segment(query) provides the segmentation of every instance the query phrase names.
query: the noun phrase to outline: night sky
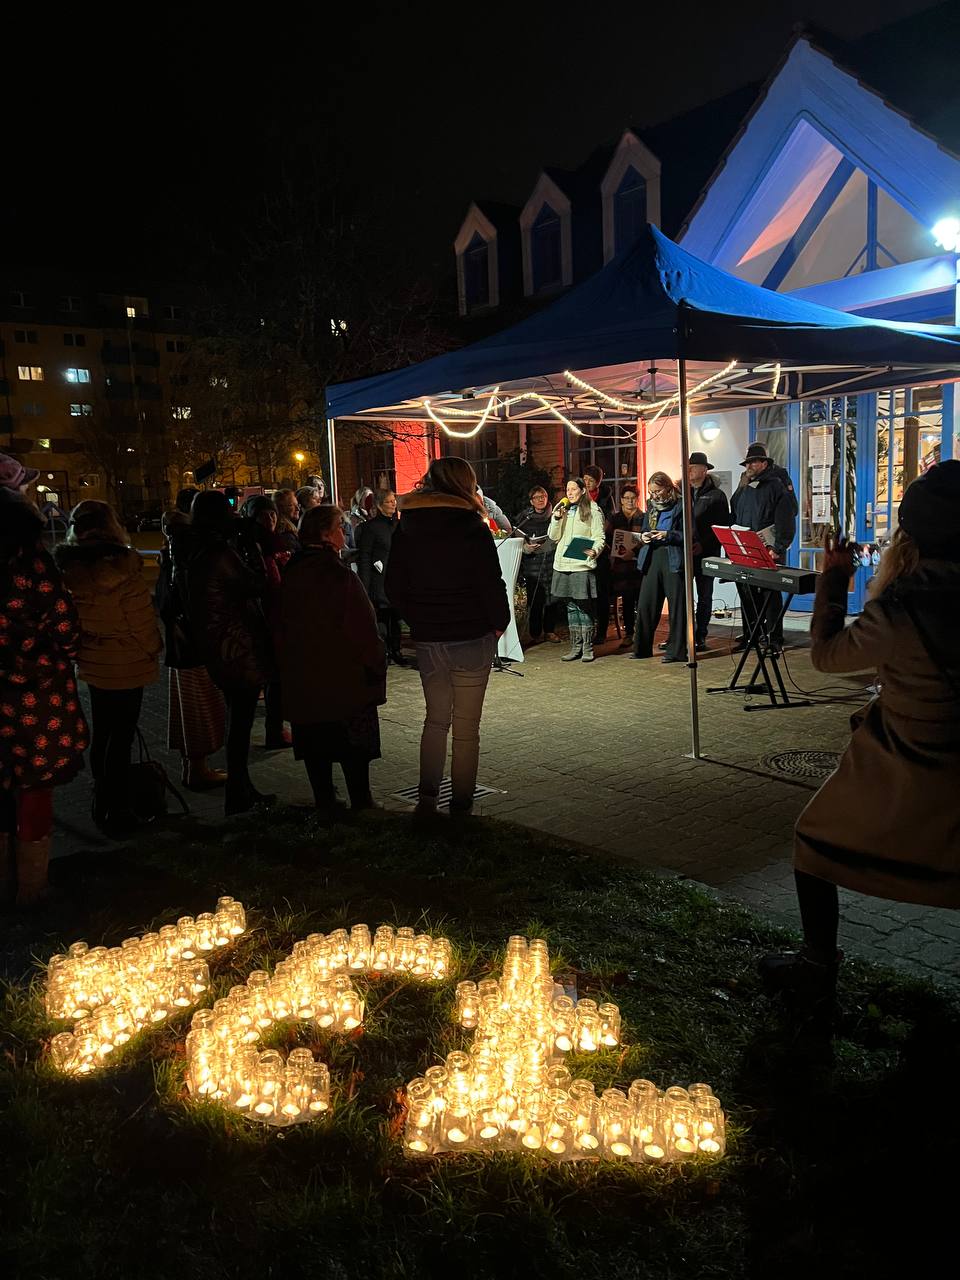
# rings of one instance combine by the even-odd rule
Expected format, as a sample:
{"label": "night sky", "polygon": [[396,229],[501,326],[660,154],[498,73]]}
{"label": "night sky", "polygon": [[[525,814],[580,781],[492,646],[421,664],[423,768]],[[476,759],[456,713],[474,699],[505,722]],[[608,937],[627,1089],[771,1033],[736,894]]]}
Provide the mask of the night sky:
{"label": "night sky", "polygon": [[641,4],[389,4],[362,2],[318,7],[314,17],[262,5],[241,19],[241,8],[178,10],[175,20],[159,8],[130,11],[95,29],[88,13],[51,36],[34,26],[7,40],[7,141],[3,199],[0,205],[4,262],[150,277],[200,268],[211,232],[224,244],[285,172],[294,182],[312,164],[344,208],[357,206],[395,218],[404,253],[418,270],[451,269],[451,241],[473,196],[523,203],[542,165],[577,166],[595,146],[615,141],[626,124],[650,125],[766,76],[780,57],[796,22],[807,19],[844,40],[930,6],[929,0],[757,0],[711,6],[699,17],[692,6],[665,5],[661,14]]}

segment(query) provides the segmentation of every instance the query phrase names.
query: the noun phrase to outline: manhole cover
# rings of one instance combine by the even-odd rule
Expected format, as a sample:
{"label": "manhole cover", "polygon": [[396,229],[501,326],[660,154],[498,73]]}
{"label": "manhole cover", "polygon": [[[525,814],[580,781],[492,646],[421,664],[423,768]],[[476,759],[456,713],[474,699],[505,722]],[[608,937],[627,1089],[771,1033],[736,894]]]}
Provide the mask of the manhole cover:
{"label": "manhole cover", "polygon": [[817,778],[825,778],[835,770],[840,760],[840,753],[830,751],[790,750],[762,757],[761,766],[782,774],[794,777]]}
{"label": "manhole cover", "polygon": [[[444,777],[441,781],[437,805],[438,809],[443,809],[449,806],[452,795],[452,780],[448,777]],[[392,796],[415,806],[419,797],[419,789],[417,785],[395,792]],[[486,796],[505,793],[496,789],[476,784],[474,792],[474,799],[478,799]]]}

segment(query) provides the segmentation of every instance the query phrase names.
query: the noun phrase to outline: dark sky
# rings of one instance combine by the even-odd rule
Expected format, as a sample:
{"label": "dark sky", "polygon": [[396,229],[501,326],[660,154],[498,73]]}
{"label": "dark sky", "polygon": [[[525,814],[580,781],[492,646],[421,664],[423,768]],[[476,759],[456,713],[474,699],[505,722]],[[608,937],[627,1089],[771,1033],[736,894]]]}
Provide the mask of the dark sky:
{"label": "dark sky", "polygon": [[582,3],[385,4],[375,0],[340,1],[305,16],[291,6],[217,7],[143,8],[113,12],[99,29],[89,15],[37,40],[36,26],[7,40],[21,60],[7,64],[7,144],[1,215],[5,262],[151,274],[195,266],[209,231],[229,231],[276,183],[281,167],[295,176],[310,156],[332,189],[399,220],[398,238],[413,262],[450,264],[450,245],[468,202],[475,195],[523,203],[542,164],[577,166],[595,146],[614,140],[627,124],[653,124],[769,74],[799,21],[810,20],[845,40],[930,6],[930,0],[752,0],[707,6]]}

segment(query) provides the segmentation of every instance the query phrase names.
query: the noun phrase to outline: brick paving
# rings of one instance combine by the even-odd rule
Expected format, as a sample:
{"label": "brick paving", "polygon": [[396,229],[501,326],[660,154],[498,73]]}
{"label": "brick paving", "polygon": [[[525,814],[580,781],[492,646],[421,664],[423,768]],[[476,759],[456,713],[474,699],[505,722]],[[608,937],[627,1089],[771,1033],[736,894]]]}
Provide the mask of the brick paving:
{"label": "brick paving", "polygon": [[[716,626],[715,652],[700,664],[703,761],[690,760],[688,677],[685,666],[632,661],[611,642],[600,648],[594,665],[560,663],[561,646],[545,644],[528,650],[522,677],[492,674],[482,725],[479,782],[503,792],[478,801],[477,811],[487,817],[507,819],[586,844],[663,873],[689,878],[744,903],[779,923],[798,926],[791,870],[792,827],[814,786],[771,775],[759,763],[769,753],[793,748],[841,751],[847,739],[850,703],[745,713],[739,695],[709,695],[702,690],[729,680],[733,661],[723,640],[725,629]],[[960,913],[903,905],[841,891],[842,945],[852,953],[943,984],[960,984]],[[392,667],[381,722],[384,758],[371,768],[375,796],[389,808],[407,808],[391,794],[415,783],[423,703],[417,671]],[[57,793],[58,855],[106,848],[89,820],[89,779],[82,777]],[[290,802],[307,803],[311,795],[301,768],[286,752],[264,752],[262,716],[254,728],[252,771],[256,784]],[[141,724],[152,752],[176,775],[177,760],[165,751],[166,682],[148,690]],[[788,652],[789,670],[803,689],[857,690],[867,679],[818,676],[802,646]],[[192,821],[221,822],[222,798],[218,794],[188,797]]]}

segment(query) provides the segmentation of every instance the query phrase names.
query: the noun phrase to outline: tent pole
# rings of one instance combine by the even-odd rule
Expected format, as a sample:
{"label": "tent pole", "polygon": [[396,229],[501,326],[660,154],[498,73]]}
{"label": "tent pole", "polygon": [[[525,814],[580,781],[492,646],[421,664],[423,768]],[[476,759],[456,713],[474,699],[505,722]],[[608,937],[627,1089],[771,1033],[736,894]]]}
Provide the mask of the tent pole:
{"label": "tent pole", "polygon": [[686,639],[690,680],[690,700],[692,745],[691,756],[695,759],[701,759],[695,631],[694,594],[693,519],[689,470],[690,441],[689,405],[687,397],[686,362],[682,356],[677,362],[679,397],[681,448],[681,477],[683,521],[684,579],[686,611]]}
{"label": "tent pole", "polygon": [[335,420],[328,417],[327,422],[328,476],[327,481],[329,500],[334,503],[338,501],[337,482],[335,427]]}

